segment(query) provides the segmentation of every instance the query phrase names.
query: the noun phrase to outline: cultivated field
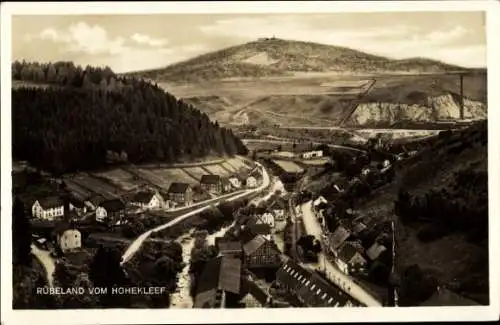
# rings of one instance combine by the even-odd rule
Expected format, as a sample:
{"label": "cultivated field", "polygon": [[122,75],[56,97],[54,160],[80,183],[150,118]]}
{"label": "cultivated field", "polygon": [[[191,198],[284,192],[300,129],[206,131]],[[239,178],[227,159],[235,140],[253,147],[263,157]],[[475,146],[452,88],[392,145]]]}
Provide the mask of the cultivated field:
{"label": "cultivated field", "polygon": [[300,173],[304,171],[304,169],[295,163],[291,161],[279,160],[272,160],[272,161],[286,172],[289,173]]}
{"label": "cultivated field", "polygon": [[200,181],[203,175],[207,174],[207,171],[200,167],[192,167],[188,168],[183,168],[183,171],[190,175],[192,179],[194,177],[198,183]]}
{"label": "cultivated field", "polygon": [[225,169],[218,164],[216,165],[207,165],[203,167],[210,172],[212,174],[219,175],[223,177],[227,177],[230,176],[230,173]]}
{"label": "cultivated field", "polygon": [[94,175],[104,178],[108,180],[112,183],[115,184],[122,189],[126,191],[132,190],[136,188],[140,185],[137,178],[130,173],[120,168],[116,168],[105,172],[95,173]]}
{"label": "cultivated field", "polygon": [[330,162],[330,159],[326,157],[321,157],[323,158],[311,159],[304,159],[300,161],[302,164],[314,166],[323,166],[325,163]]}
{"label": "cultivated field", "polygon": [[112,185],[111,184],[93,176],[84,173],[82,174],[72,175],[71,180],[78,185],[93,192],[101,195],[107,198],[113,198],[123,194],[123,191],[119,188]]}
{"label": "cultivated field", "polygon": [[237,168],[236,168],[230,164],[226,162],[225,162],[221,164],[222,166],[231,172],[234,173],[238,171]]}
{"label": "cultivated field", "polygon": [[158,169],[148,169],[150,176],[154,177],[156,180],[155,182],[163,184],[163,188],[167,188],[168,189],[173,182],[182,182],[186,183],[193,184],[197,183],[197,180],[191,177],[181,169],[177,168],[160,168]]}

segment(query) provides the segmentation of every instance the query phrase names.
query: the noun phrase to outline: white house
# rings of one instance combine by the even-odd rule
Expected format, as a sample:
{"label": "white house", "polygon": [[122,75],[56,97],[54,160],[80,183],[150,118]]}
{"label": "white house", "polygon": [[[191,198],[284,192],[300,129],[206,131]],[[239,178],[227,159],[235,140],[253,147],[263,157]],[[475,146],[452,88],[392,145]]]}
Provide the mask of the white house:
{"label": "white house", "polygon": [[76,229],[67,229],[63,231],[62,231],[58,234],[57,235],[57,242],[59,246],[63,252],[68,251],[82,247],[81,246],[81,232]]}
{"label": "white house", "polygon": [[352,273],[356,269],[362,269],[366,267],[367,261],[363,257],[358,251],[356,247],[349,242],[345,242],[340,248],[336,258],[335,262],[337,266],[343,273],[348,274]]}
{"label": "white house", "polygon": [[257,187],[257,179],[253,176],[249,176],[246,180],[246,186],[250,188],[254,188]]}
{"label": "white house", "polygon": [[315,200],[313,202],[314,207],[318,207],[321,203],[324,203],[325,204],[329,202],[322,196],[320,196]]}
{"label": "white house", "polygon": [[144,209],[159,209],[164,207],[165,200],[160,193],[156,193],[151,191],[142,191],[135,194],[132,200],[131,204],[140,207]]}
{"label": "white house", "polygon": [[241,180],[237,177],[235,176],[233,176],[228,179],[232,187],[237,189],[241,188],[242,184]]}
{"label": "white house", "polygon": [[64,203],[61,198],[56,196],[51,196],[53,197],[48,197],[36,200],[32,207],[32,215],[37,218],[45,220],[50,220],[50,221],[64,217]]}
{"label": "white house", "polygon": [[96,210],[96,221],[101,222],[107,222],[111,224],[119,224],[123,221],[125,212],[124,214],[125,207],[124,203],[118,199],[113,199],[111,200],[107,200],[99,204]]}
{"label": "white house", "polygon": [[302,158],[305,159],[319,158],[323,156],[323,151],[321,150],[315,150],[317,151],[313,151],[303,152],[301,155]]}

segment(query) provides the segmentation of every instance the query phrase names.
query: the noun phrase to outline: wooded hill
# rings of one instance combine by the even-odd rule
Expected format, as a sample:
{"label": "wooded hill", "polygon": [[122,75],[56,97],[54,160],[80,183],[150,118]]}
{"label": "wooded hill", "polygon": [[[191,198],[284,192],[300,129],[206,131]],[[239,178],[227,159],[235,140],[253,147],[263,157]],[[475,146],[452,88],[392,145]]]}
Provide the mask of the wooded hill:
{"label": "wooded hill", "polygon": [[100,168],[114,163],[172,162],[202,157],[208,155],[221,155],[246,154],[247,150],[240,140],[230,131],[210,121],[207,115],[162,90],[154,84],[135,78],[117,76],[110,68],[81,67],[69,62],[61,62],[44,64],[20,62],[12,63],[13,90],[12,95],[13,159],[27,160],[34,165],[55,173],[63,173],[79,170]]}

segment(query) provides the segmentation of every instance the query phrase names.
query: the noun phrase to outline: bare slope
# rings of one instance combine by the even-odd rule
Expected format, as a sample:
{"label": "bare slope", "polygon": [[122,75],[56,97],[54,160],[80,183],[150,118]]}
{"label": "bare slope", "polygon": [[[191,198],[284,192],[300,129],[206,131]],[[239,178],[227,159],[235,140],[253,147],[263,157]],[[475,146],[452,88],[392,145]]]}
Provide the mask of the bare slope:
{"label": "bare slope", "polygon": [[368,72],[372,73],[405,72],[420,73],[454,71],[462,68],[427,59],[419,58],[396,60],[374,55],[343,47],[327,45],[309,42],[286,40],[273,38],[255,41],[204,54],[194,58],[159,69],[135,72],[130,74],[161,81],[181,82],[183,81],[194,82],[227,78],[282,76],[291,75],[292,72],[342,72],[359,73]]}

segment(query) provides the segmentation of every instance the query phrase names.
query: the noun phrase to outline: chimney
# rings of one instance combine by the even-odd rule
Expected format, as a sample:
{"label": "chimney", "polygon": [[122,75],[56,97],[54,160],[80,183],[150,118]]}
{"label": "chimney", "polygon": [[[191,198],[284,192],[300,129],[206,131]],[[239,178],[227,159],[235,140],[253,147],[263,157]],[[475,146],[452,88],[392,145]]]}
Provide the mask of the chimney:
{"label": "chimney", "polygon": [[464,104],[463,87],[463,74],[460,74],[460,119],[463,120],[464,118]]}

